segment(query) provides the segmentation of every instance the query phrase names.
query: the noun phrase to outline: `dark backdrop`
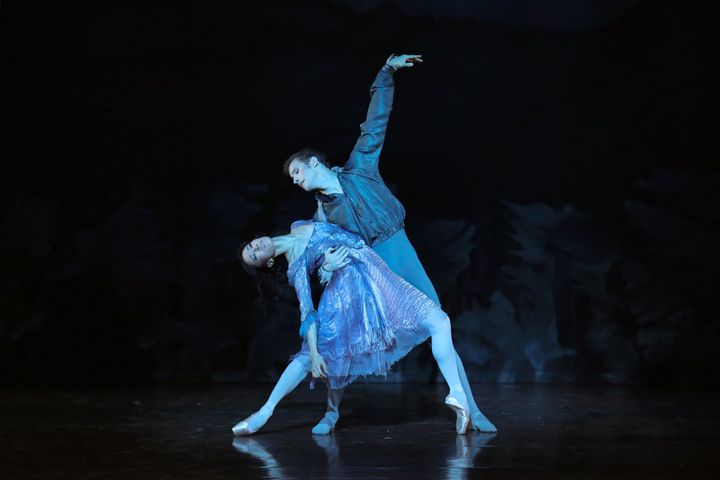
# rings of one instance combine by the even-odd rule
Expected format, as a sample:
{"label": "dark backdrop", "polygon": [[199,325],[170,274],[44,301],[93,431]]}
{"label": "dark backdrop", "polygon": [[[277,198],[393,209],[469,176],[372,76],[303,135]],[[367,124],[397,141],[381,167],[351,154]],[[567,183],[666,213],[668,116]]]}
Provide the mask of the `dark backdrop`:
{"label": "dark backdrop", "polygon": [[[425,64],[396,74],[396,100],[381,164],[381,173],[407,208],[407,229],[452,318],[456,344],[473,381],[715,382],[717,369],[719,259],[718,164],[708,145],[710,16],[692,1],[447,1],[256,1],[206,5],[202,2],[5,2],[1,14],[4,67],[4,127],[0,254],[0,378],[5,382],[103,382],[273,380],[299,345],[297,303],[280,271],[276,280],[257,283],[245,275],[235,260],[236,245],[255,231],[283,232],[292,220],[310,217],[315,201],[281,175],[281,163],[293,151],[312,144],[340,165],[353,145],[368,104],[368,86],[389,53],[422,53]],[[431,381],[437,377],[428,347],[421,347],[394,371],[391,380]]]}

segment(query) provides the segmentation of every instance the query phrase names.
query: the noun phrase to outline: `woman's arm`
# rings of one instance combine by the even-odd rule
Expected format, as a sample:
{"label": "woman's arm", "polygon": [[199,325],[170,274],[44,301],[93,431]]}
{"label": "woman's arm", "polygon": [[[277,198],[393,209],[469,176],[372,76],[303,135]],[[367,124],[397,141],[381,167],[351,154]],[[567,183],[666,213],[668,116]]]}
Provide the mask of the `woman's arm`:
{"label": "woman's arm", "polygon": [[317,323],[315,322],[310,325],[307,332],[307,337],[306,337],[310,354],[311,362],[311,371],[314,378],[327,378],[328,370],[323,358],[319,353],[317,349]]}
{"label": "woman's arm", "polygon": [[314,378],[326,378],[327,374],[327,367],[317,348],[317,313],[313,305],[309,281],[309,276],[305,265],[303,264],[298,266],[292,278],[291,284],[293,285],[296,291],[300,305],[301,317],[300,336],[307,339],[311,362],[311,371]]}
{"label": "woman's arm", "polygon": [[300,319],[301,321],[299,335],[305,339],[310,326],[316,322],[317,318],[317,313],[314,306],[309,280],[309,276],[305,264],[304,259],[300,259],[301,264],[294,266],[295,270],[289,279],[290,283],[294,288],[299,302],[300,310]]}

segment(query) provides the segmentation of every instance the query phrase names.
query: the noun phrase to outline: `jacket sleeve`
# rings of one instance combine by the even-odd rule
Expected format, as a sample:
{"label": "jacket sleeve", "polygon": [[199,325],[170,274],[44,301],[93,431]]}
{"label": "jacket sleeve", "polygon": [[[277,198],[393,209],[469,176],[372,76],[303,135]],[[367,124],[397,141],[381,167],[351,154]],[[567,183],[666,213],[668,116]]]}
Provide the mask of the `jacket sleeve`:
{"label": "jacket sleeve", "polygon": [[385,64],[377,75],[370,89],[371,100],[366,119],[360,126],[361,133],[345,165],[345,169],[360,169],[373,174],[378,173],[379,157],[383,146],[392,105],[394,92],[393,69]]}

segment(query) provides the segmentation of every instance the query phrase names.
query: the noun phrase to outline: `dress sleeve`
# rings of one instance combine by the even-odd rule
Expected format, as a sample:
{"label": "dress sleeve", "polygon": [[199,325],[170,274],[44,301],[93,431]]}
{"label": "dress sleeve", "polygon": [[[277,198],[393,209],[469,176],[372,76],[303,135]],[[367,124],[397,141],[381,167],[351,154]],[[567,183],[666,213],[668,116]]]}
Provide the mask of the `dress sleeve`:
{"label": "dress sleeve", "polygon": [[366,119],[360,126],[361,133],[345,165],[345,169],[360,169],[370,173],[377,174],[380,154],[384,143],[385,136],[393,101],[394,90],[393,71],[392,67],[384,66],[377,75],[370,89],[371,100]]}
{"label": "dress sleeve", "polygon": [[317,321],[317,312],[314,307],[310,285],[310,278],[303,258],[300,264],[292,271],[289,279],[291,284],[295,289],[300,306],[300,315],[301,319],[300,330],[300,336],[304,338],[310,325]]}

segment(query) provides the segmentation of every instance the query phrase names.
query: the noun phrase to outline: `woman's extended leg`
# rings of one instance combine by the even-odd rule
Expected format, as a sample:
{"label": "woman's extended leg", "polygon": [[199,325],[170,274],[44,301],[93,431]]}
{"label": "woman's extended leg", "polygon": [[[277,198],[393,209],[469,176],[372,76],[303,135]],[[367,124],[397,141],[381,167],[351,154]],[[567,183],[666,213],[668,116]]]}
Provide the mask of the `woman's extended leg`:
{"label": "woman's extended leg", "polygon": [[[440,370],[450,388],[450,395],[456,399],[465,410],[465,412],[447,402],[458,414],[457,433],[464,433],[467,425],[463,426],[466,422],[464,415],[468,415],[467,424],[472,419],[473,427],[478,430],[493,432],[497,430],[479,410],[472,399],[464,393],[470,391],[469,385],[464,385],[467,381],[466,375],[461,376],[459,370],[463,369],[462,363],[453,346],[450,321],[446,314],[440,309],[434,309],[423,322],[431,334],[433,354]],[[470,405],[475,405],[475,411],[470,410]]]}
{"label": "woman's extended leg", "polygon": [[232,430],[235,435],[249,435],[259,430],[269,419],[279,401],[296,388],[299,384],[307,375],[310,370],[310,359],[304,356],[294,358],[294,360],[285,369],[266,402],[259,410],[249,417],[235,425]]}
{"label": "woman's extended leg", "polygon": [[467,400],[459,376],[456,361],[456,355],[452,341],[451,328],[449,319],[445,313],[438,308],[431,311],[422,322],[430,333],[432,342],[432,352],[440,370],[444,377],[450,389],[450,392],[457,398],[467,407]]}
{"label": "woman's extended leg", "polygon": [[[391,270],[430,298],[436,305],[440,306],[439,296],[422,265],[416,252],[404,230],[400,230],[393,236],[377,245],[373,246],[373,250],[381,256]],[[483,431],[496,431],[494,427],[481,412],[475,401],[463,364],[459,356],[455,353],[458,375],[468,402],[469,409],[472,420],[471,428]]]}
{"label": "woman's extended leg", "polygon": [[431,334],[432,348],[433,355],[444,378],[450,388],[450,392],[445,403],[457,413],[456,432],[464,435],[470,420],[468,402],[458,372],[456,360],[456,355],[453,345],[449,318],[443,311],[438,308],[432,310],[422,322]]}

